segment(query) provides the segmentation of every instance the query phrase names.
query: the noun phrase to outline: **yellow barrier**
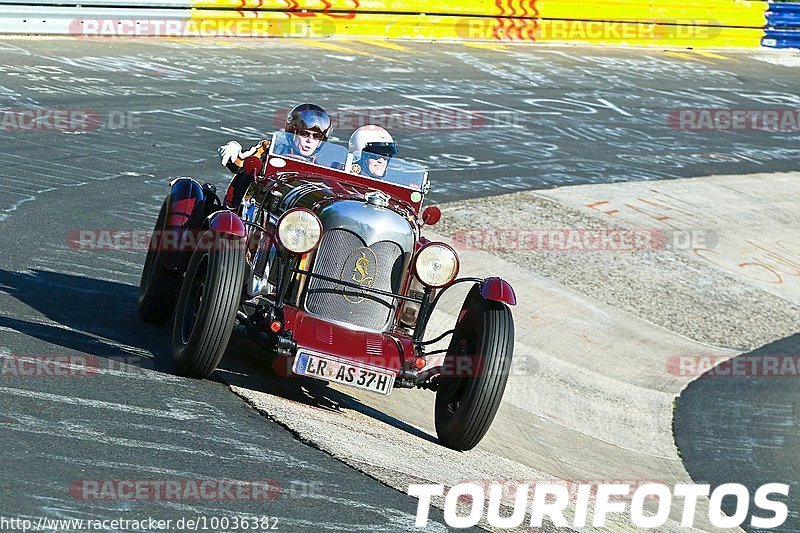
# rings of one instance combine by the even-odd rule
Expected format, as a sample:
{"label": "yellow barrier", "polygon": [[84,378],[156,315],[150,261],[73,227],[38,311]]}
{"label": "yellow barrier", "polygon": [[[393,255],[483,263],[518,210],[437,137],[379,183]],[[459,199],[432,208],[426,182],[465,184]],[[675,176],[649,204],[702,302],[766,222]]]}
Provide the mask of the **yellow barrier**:
{"label": "yellow barrier", "polygon": [[461,15],[500,17],[606,21],[626,21],[714,25],[736,27],[763,28],[765,24],[766,2],[739,0],[601,0],[594,2],[575,0],[400,0],[393,1],[358,0],[195,0],[192,5],[196,8],[214,8],[218,9],[278,11],[305,10],[315,12],[327,12],[335,18],[352,19],[359,14],[371,14],[392,13],[396,14]]}
{"label": "yellow barrier", "polygon": [[454,40],[484,40],[502,42],[557,42],[607,44],[621,44],[705,48],[730,47],[758,47],[763,34],[761,29],[626,22],[606,22],[594,20],[554,20],[466,17],[429,15],[351,14],[346,17],[331,13],[294,13],[259,11],[245,11],[232,15],[229,11],[193,9],[191,22],[196,28],[190,34],[218,36],[329,38],[380,38]]}
{"label": "yellow barrier", "polygon": [[660,1],[603,0],[596,2],[574,2],[567,0],[543,0],[538,3],[540,16],[549,19],[568,19],[653,22],[658,23],[689,23],[736,27],[763,28],[766,22],[765,15],[766,3],[761,1],[720,0]]}
{"label": "yellow barrier", "polygon": [[195,8],[213,8],[280,11],[295,10],[344,12],[355,13],[396,13],[495,16],[536,16],[536,0],[502,0],[498,3],[494,0],[398,0],[394,1],[366,0],[261,0],[194,0],[192,3]]}

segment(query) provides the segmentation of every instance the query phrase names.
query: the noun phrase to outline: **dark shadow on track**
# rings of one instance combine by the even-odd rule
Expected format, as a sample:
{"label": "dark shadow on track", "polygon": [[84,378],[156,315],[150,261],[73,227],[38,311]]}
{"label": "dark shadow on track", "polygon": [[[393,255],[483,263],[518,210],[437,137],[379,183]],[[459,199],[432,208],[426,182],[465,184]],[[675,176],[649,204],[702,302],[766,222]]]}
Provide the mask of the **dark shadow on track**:
{"label": "dark shadow on track", "polygon": [[[674,419],[675,442],[682,454],[685,468],[696,483],[710,483],[713,488],[725,483],[741,483],[750,489],[751,498],[757,488],[768,483],[790,484],[788,520],[779,528],[768,531],[800,531],[800,507],[797,503],[800,493],[800,371],[794,365],[800,355],[800,334],[795,334],[733,359],[729,364],[742,364],[751,377],[717,376],[713,368],[687,387],[678,399]],[[760,368],[763,356],[783,356],[787,360],[779,367],[782,375],[778,376],[749,371],[754,363]],[[726,497],[722,509],[730,515],[734,513],[734,500]],[[751,527],[749,515],[742,527],[748,531],[762,531]],[[769,518],[772,514],[758,511],[757,515]]]}
{"label": "dark shadow on track", "polygon": [[[37,311],[55,324],[49,324],[0,315],[0,326],[4,326],[49,343],[90,355],[123,361],[142,361],[142,365],[159,372],[172,373],[172,366],[169,342],[170,329],[142,322],[138,317],[136,307],[138,288],[125,284],[43,270],[34,270],[30,272],[15,272],[0,270],[0,291],[4,292]],[[153,357],[144,357],[140,350],[130,350],[125,347],[141,348],[150,353]]]}
{"label": "dark shadow on track", "polygon": [[218,373],[227,384],[282,397],[289,400],[332,412],[340,412],[348,409],[356,411],[420,438],[437,443],[437,438],[396,418],[364,404],[357,398],[327,386],[326,382],[291,374],[291,369],[276,368],[264,350],[250,340],[233,338]]}
{"label": "dark shadow on track", "polygon": [[[171,321],[162,327],[143,322],[139,319],[136,308],[138,288],[130,285],[49,271],[16,272],[0,270],[0,290],[8,294],[42,314],[55,324],[48,324],[0,315],[0,325],[46,342],[83,353],[116,361],[134,361],[149,369],[172,374],[173,369],[170,345]],[[292,375],[281,377],[272,370],[271,361],[260,347],[247,340],[233,338],[220,368],[211,378],[220,379],[231,385],[264,392],[333,412],[351,409],[431,442],[437,442],[436,438],[404,422],[362,403],[358,399],[329,387],[325,382]],[[126,346],[144,350],[152,354],[151,358],[142,357],[140,350],[128,350]]]}

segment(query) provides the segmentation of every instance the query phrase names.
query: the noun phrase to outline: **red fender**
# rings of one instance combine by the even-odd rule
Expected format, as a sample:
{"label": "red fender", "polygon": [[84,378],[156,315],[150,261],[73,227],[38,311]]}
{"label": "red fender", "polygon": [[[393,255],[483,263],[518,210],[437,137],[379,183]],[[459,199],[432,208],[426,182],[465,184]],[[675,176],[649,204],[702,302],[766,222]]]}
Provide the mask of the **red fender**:
{"label": "red fender", "polygon": [[170,184],[170,192],[165,200],[167,209],[163,227],[158,228],[157,242],[156,246],[160,249],[159,259],[164,266],[176,272],[183,272],[187,267],[191,253],[194,248],[194,241],[185,239],[187,235],[193,234],[202,225],[205,208],[205,194],[200,184],[192,178],[184,177],[173,180]]}
{"label": "red fender", "polygon": [[177,234],[187,229],[191,229],[202,222],[202,214],[205,195],[199,183],[190,178],[183,177],[173,180],[168,198],[168,208],[164,230],[172,230]]}
{"label": "red fender", "polygon": [[208,220],[208,228],[217,233],[241,239],[246,237],[247,233],[245,225],[240,217],[236,214],[230,211],[222,210],[209,215]]}
{"label": "red fender", "polygon": [[489,277],[480,286],[480,293],[483,298],[493,301],[501,302],[511,306],[516,305],[516,298],[515,293],[511,285],[504,280],[498,277]]}
{"label": "red fender", "polygon": [[509,283],[498,277],[492,277],[486,279],[482,282],[472,286],[465,299],[458,317],[459,322],[467,310],[477,303],[482,298],[486,300],[501,302],[511,306],[516,305],[516,297],[513,289]]}

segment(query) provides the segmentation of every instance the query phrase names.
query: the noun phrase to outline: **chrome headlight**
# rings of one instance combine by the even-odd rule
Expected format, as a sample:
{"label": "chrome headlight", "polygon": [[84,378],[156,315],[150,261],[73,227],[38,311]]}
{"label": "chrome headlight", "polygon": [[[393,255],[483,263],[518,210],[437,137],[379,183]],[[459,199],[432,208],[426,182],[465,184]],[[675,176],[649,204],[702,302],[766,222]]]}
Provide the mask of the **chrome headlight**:
{"label": "chrome headlight", "polygon": [[422,247],[415,257],[414,270],[418,279],[425,285],[431,288],[439,288],[447,285],[455,279],[459,270],[459,261],[456,252],[448,245],[441,243],[428,243]]}
{"label": "chrome headlight", "polygon": [[319,243],[322,235],[322,224],[318,217],[310,210],[302,208],[296,208],[288,211],[282,215],[277,224],[277,233],[280,244],[290,252],[298,254],[304,254],[309,252],[315,248]]}

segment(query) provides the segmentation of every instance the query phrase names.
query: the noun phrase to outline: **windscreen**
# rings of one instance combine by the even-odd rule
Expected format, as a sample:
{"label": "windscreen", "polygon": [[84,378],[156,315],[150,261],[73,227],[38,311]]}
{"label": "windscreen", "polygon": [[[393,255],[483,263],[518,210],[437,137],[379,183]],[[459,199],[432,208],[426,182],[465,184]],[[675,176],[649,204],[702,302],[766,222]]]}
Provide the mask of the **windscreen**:
{"label": "windscreen", "polygon": [[280,131],[274,135],[270,154],[279,156],[307,162],[307,163],[393,184],[424,193],[427,187],[427,172],[424,167],[395,157],[388,158],[364,152],[357,160],[344,146],[318,139],[310,132],[303,132],[299,135]]}
{"label": "windscreen", "polygon": [[[310,135],[296,135],[285,132],[278,132],[274,135],[271,150],[271,154],[307,162],[312,164],[343,171],[345,170],[349,153],[345,147],[332,143],[319,140]],[[303,132],[307,134],[312,132]]]}

